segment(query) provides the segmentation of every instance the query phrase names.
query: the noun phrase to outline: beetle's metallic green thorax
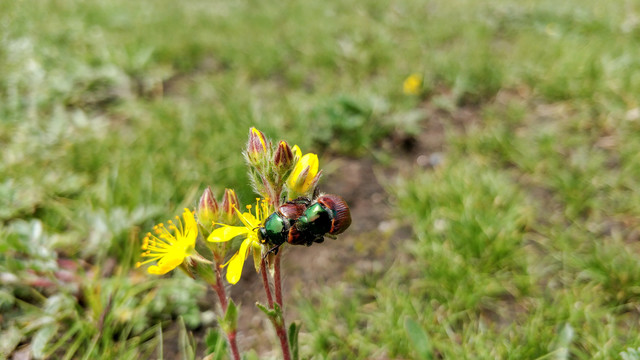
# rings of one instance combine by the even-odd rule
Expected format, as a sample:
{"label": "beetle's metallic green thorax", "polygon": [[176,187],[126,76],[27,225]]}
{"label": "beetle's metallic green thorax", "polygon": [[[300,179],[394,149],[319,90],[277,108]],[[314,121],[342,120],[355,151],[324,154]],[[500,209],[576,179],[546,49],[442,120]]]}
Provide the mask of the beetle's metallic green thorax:
{"label": "beetle's metallic green thorax", "polygon": [[321,235],[330,231],[332,219],[333,217],[329,210],[319,203],[315,203],[307,208],[302,216],[297,220],[296,227],[303,232],[308,232],[315,235]]}
{"label": "beetle's metallic green thorax", "polygon": [[290,227],[288,220],[283,218],[277,213],[272,213],[265,221],[264,227],[261,230],[261,236],[264,240],[269,242],[276,246],[280,245],[286,241],[288,231]]}

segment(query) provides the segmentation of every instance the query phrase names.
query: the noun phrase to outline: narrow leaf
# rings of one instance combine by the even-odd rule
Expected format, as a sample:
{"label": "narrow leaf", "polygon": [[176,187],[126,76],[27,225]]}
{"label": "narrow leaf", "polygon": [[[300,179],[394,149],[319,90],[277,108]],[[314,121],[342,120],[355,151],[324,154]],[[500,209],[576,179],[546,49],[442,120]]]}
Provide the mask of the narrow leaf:
{"label": "narrow leaf", "polygon": [[293,360],[298,360],[299,356],[298,337],[300,329],[300,328],[301,327],[294,322],[290,325],[288,332],[288,334],[289,342],[292,353]]}
{"label": "narrow leaf", "polygon": [[235,304],[232,299],[229,299],[227,310],[224,316],[223,322],[221,324],[224,332],[228,334],[236,330],[237,328],[238,310]]}
{"label": "narrow leaf", "polygon": [[45,354],[45,350],[49,342],[53,336],[56,332],[58,328],[56,324],[49,324],[39,329],[34,336],[31,345],[31,350],[34,358],[39,359],[44,358]]}
{"label": "narrow leaf", "polygon": [[426,333],[420,325],[416,321],[411,318],[406,318],[405,323],[405,329],[407,333],[409,339],[412,345],[414,350],[417,354],[419,359],[433,359],[433,353],[430,341]]}

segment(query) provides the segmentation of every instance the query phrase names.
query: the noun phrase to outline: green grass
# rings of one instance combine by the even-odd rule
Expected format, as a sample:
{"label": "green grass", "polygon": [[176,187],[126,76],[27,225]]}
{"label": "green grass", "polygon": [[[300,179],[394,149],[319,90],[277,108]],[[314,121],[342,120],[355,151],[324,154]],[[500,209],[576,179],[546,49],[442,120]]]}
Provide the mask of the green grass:
{"label": "green grass", "polygon": [[[158,356],[161,328],[169,329],[181,315],[188,329],[203,325],[199,302],[205,289],[181,275],[152,279],[133,269],[141,232],[193,205],[204,187],[211,184],[218,195],[227,187],[236,187],[244,201],[252,199],[240,153],[250,125],[326,156],[372,157],[394,165],[400,150],[381,146],[388,137],[402,138],[433,130],[423,110],[435,108],[446,129],[443,163],[433,169],[415,169],[411,175],[387,186],[396,218],[411,229],[407,238],[381,241],[380,248],[394,244],[380,271],[363,272],[354,267],[343,280],[298,301],[303,321],[302,356],[316,358],[601,358],[637,358],[640,279],[638,228],[640,221],[640,122],[638,94],[640,90],[640,6],[631,2],[556,1],[351,1],[307,2],[113,1],[105,2],[55,1],[9,1],[0,3],[0,271],[0,358],[27,346],[37,358],[132,358]],[[401,93],[403,78],[416,71],[424,76],[424,98],[410,97]],[[455,115],[472,113],[473,120]]]}

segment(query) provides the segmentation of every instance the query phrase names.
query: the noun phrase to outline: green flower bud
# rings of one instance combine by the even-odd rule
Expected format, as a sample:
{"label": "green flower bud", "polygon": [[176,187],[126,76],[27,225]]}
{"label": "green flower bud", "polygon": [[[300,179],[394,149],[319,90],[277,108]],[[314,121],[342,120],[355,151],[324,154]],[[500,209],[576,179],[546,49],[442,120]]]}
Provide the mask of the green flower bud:
{"label": "green flower bud", "polygon": [[240,206],[237,195],[233,189],[225,189],[221,205],[224,216],[225,216],[226,224],[231,224],[235,223],[236,209],[240,209]]}
{"label": "green flower bud", "polygon": [[197,211],[197,215],[198,221],[203,228],[210,232],[213,228],[214,223],[217,221],[219,214],[219,207],[217,202],[210,187],[207,187],[204,191],[200,199]]}
{"label": "green flower bud", "polygon": [[249,134],[249,138],[246,149],[246,156],[248,160],[251,164],[255,166],[261,163],[265,156],[268,156],[270,144],[263,133],[254,127],[252,127]]}
{"label": "green flower bud", "polygon": [[293,163],[294,155],[291,148],[286,141],[280,141],[279,145],[275,152],[273,159],[273,163],[278,171],[281,173],[285,172],[290,169]]}

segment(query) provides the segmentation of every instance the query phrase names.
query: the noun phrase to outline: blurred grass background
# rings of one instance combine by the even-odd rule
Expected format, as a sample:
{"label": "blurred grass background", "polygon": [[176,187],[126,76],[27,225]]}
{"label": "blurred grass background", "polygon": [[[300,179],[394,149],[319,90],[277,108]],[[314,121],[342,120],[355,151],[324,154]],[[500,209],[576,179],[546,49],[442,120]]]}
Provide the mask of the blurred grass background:
{"label": "blurred grass background", "polygon": [[[440,129],[442,160],[433,167],[414,166],[386,185],[392,218],[410,229],[407,236],[380,233],[378,241],[361,241],[371,249],[396,244],[380,258],[384,266],[373,271],[352,270],[338,283],[299,297],[296,303],[303,321],[302,356],[317,359],[494,358],[527,359],[639,359],[640,263],[640,3],[633,1],[415,1],[290,1],[275,3],[252,1],[21,1],[0,1],[0,329],[0,358],[26,353],[35,358],[157,358],[162,336],[161,324],[183,323],[186,328],[206,326],[199,302],[206,289],[180,275],[155,279],[133,269],[141,232],[193,204],[205,186],[212,185],[219,195],[225,186],[237,187],[243,200],[252,199],[240,153],[250,125],[329,158],[375,159],[382,169],[408,165],[400,160],[419,154],[402,148],[394,138],[420,144],[422,136]],[[402,94],[402,82],[410,73],[422,73],[424,84],[421,97]]]}

